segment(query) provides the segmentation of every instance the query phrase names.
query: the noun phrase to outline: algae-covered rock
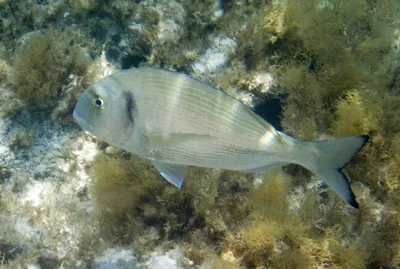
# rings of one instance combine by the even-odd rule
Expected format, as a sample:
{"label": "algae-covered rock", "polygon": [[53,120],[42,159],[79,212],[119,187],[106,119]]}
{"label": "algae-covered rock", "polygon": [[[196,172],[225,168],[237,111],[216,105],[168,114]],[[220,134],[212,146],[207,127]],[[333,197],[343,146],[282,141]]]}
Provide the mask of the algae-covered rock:
{"label": "algae-covered rock", "polygon": [[3,184],[7,179],[11,177],[11,172],[7,169],[8,168],[2,165],[0,165],[0,184]]}
{"label": "algae-covered rock", "polygon": [[71,73],[76,75],[83,76],[88,68],[88,60],[83,54],[79,47],[75,46],[73,37],[69,37],[64,35],[59,32],[49,30],[42,33],[40,32],[34,33],[29,36],[25,44],[22,44],[16,53],[16,57],[12,66],[9,79],[12,85],[15,89],[16,95],[35,109],[48,109],[54,107],[60,99],[62,95],[62,87],[67,80]]}
{"label": "algae-covered rock", "polygon": [[5,80],[7,76],[8,68],[7,63],[5,61],[0,59],[0,83],[5,81],[3,80]]}
{"label": "algae-covered rock", "polygon": [[2,263],[5,264],[9,263],[12,260],[16,258],[18,254],[20,254],[24,251],[21,247],[17,246],[5,242],[1,242],[0,240],[0,252],[2,255]]}
{"label": "algae-covered rock", "polygon": [[22,127],[15,127],[17,128],[13,129],[10,135],[10,147],[13,151],[24,150],[25,150],[31,147],[34,141],[35,137],[34,132],[28,128]]}
{"label": "algae-covered rock", "polygon": [[[132,268],[151,268],[167,264],[172,268],[397,268],[399,261],[400,163],[399,4],[396,0],[348,0],[195,1],[139,0],[96,1],[90,0],[0,1],[0,81],[1,87],[0,150],[0,264],[5,268]],[[260,104],[270,107],[270,97],[279,100],[279,109],[272,109],[274,124],[281,126],[284,132],[302,140],[320,140],[349,135],[367,134],[371,137],[365,148],[346,169],[360,206],[358,210],[350,208],[317,178],[295,165],[258,175],[189,167],[183,188],[178,189],[166,182],[149,163],[107,145],[80,131],[72,121],[71,110],[78,95],[92,83],[116,70],[151,65],[185,72],[201,80],[206,80],[252,106]],[[171,249],[181,249],[176,256]]]}

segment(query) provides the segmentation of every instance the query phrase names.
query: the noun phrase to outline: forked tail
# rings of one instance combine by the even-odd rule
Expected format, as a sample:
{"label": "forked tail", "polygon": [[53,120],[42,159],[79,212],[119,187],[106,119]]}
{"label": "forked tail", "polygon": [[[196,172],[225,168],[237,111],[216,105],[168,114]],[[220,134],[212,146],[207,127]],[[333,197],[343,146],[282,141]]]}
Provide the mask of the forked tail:
{"label": "forked tail", "polygon": [[361,135],[357,136],[353,136],[334,139],[326,141],[308,142],[304,142],[313,149],[316,160],[316,165],[315,169],[310,169],[309,167],[305,166],[313,172],[325,182],[338,194],[353,207],[358,208],[358,204],[355,198],[355,196],[345,175],[341,171],[358,151],[360,151],[369,139],[368,135]]}

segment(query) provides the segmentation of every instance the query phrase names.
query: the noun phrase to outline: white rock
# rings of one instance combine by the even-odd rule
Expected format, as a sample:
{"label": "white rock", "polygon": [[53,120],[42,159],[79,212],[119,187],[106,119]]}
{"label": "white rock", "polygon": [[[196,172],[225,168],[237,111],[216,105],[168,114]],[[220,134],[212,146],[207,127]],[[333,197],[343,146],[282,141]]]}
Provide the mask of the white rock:
{"label": "white rock", "polygon": [[32,181],[32,184],[29,184],[27,191],[22,199],[22,202],[26,202],[30,203],[33,207],[38,207],[39,205],[42,201],[44,196],[45,196],[52,191],[53,191],[53,186],[50,182],[46,182]]}
{"label": "white rock", "polygon": [[184,22],[185,11],[181,5],[181,4],[176,1],[168,1],[167,4],[156,4],[156,8],[160,16],[160,20],[158,25],[159,29],[158,36],[158,40],[162,43],[167,40],[178,40],[180,34],[179,30],[182,26]]}
{"label": "white rock", "polygon": [[212,18],[212,20],[216,21],[218,19],[223,16],[224,12],[224,10],[222,9],[218,9],[214,11],[211,18]]}
{"label": "white rock", "polygon": [[206,70],[206,68],[204,64],[199,62],[197,62],[192,65],[192,66],[196,74],[203,74]]}
{"label": "white rock", "polygon": [[159,24],[160,29],[157,37],[159,41],[172,40],[177,40],[179,36],[178,37],[178,33],[179,25],[178,24],[171,20],[163,20],[165,21],[160,21]]}
{"label": "white rock", "polygon": [[109,249],[100,257],[95,259],[95,262],[97,266],[96,268],[101,269],[126,269],[135,268],[134,264],[136,264],[136,258],[130,250],[125,250]]}
{"label": "white rock", "polygon": [[14,226],[14,231],[18,233],[19,235],[25,239],[25,241],[31,240],[35,240],[39,241],[40,239],[41,231],[40,229],[29,224],[28,223],[21,219],[17,219]]}
{"label": "white rock", "polygon": [[236,50],[236,42],[232,39],[225,37],[218,36],[213,38],[212,42],[212,46],[201,56],[197,62],[192,65],[193,68],[197,74],[201,74],[207,71],[207,72],[212,73],[216,72],[218,68],[224,65],[228,59],[229,55]]}
{"label": "white rock", "polygon": [[259,90],[260,92],[265,94],[266,93],[269,91],[274,82],[274,79],[272,74],[268,72],[263,72],[265,73],[256,73],[253,78],[253,81],[252,81]]}
{"label": "white rock", "polygon": [[71,152],[76,155],[78,159],[78,165],[83,165],[83,164],[88,162],[93,161],[94,157],[98,154],[97,144],[89,141],[86,141],[82,143],[82,149],[73,151]]}
{"label": "white rock", "polygon": [[178,258],[182,255],[180,250],[178,249],[172,249],[164,254],[160,254],[156,252],[152,253],[148,260],[145,264],[147,268],[156,269],[167,269],[165,268],[172,269],[176,269],[178,268],[177,263]]}

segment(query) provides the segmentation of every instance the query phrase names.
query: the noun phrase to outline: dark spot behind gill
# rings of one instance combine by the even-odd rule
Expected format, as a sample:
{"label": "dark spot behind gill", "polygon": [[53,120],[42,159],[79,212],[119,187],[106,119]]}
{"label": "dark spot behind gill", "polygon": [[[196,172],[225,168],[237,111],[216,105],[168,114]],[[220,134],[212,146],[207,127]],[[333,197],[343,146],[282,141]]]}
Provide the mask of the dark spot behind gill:
{"label": "dark spot behind gill", "polygon": [[132,93],[127,92],[124,94],[125,102],[125,106],[126,114],[131,124],[134,124],[134,116],[137,111],[137,109],[135,101]]}

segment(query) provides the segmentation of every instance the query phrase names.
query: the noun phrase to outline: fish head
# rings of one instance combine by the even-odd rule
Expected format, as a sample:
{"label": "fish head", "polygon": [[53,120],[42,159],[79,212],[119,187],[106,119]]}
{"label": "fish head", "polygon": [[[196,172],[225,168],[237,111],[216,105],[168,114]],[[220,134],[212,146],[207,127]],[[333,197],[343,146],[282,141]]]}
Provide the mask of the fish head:
{"label": "fish head", "polygon": [[113,137],[118,133],[122,135],[121,123],[118,119],[118,115],[121,114],[120,107],[122,106],[120,98],[121,94],[118,89],[118,85],[115,85],[106,78],[92,85],[84,91],[78,100],[73,112],[73,116],[76,121],[82,128],[98,138],[112,144]]}

